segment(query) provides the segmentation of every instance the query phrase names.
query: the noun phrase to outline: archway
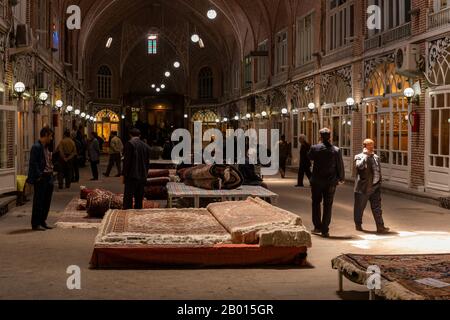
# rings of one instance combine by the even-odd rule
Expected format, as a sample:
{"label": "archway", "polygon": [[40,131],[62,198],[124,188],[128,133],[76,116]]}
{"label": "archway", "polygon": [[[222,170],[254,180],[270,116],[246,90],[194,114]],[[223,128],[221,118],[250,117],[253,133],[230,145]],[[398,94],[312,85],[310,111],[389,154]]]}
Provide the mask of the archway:
{"label": "archway", "polygon": [[95,131],[107,144],[111,136],[111,133],[115,131],[120,135],[120,119],[118,115],[114,112],[107,109],[105,109],[98,112],[95,117]]}

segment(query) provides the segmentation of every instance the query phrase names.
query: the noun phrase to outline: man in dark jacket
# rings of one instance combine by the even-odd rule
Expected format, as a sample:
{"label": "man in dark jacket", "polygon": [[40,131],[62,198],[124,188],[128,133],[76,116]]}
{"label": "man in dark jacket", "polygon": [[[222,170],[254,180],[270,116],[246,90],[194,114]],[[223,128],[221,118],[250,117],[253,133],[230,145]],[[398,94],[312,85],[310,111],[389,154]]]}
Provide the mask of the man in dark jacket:
{"label": "man in dark jacket", "polygon": [[150,157],[150,147],[140,139],[141,132],[137,129],[130,130],[131,140],[126,143],[124,150],[123,177],[123,183],[125,184],[124,199],[124,210],[133,209],[133,197],[135,202],[135,209],[143,209],[144,189],[146,184],[148,173]]}
{"label": "man in dark jacket", "polygon": [[388,233],[390,229],[385,227],[382,215],[381,198],[381,185],[382,181],[381,166],[381,161],[374,151],[375,145],[374,141],[370,139],[366,139],[364,142],[364,148],[363,152],[355,157],[355,163],[357,171],[355,187],[355,199],[354,216],[356,228],[357,231],[363,231],[362,225],[363,223],[363,214],[369,200],[370,201],[373,215],[377,226],[377,233],[382,234]]}
{"label": "man in dark jacket", "polygon": [[54,187],[53,173],[52,154],[48,148],[51,144],[53,139],[53,131],[47,127],[44,127],[40,133],[40,138],[33,146],[31,150],[30,156],[28,178],[29,183],[34,186],[34,193],[31,224],[34,231],[44,231],[52,228],[48,226],[46,222],[49,213]]}
{"label": "man in dark jacket", "polygon": [[[345,173],[343,160],[341,150],[330,143],[331,131],[326,128],[320,131],[321,139],[322,143],[312,147],[309,153],[309,159],[314,162],[313,172],[311,181],[312,191],[312,209],[314,228],[314,233],[321,233],[323,237],[329,238],[329,226],[331,222],[332,214],[332,207],[337,185],[345,183]],[[321,213],[321,205],[323,199],[323,217]]]}
{"label": "man in dark jacket", "polygon": [[299,163],[298,182],[296,186],[297,187],[304,187],[304,176],[306,175],[309,181],[311,181],[312,174],[311,171],[311,162],[308,156],[308,154],[311,149],[311,145],[309,144],[305,135],[301,135],[299,138],[300,146],[300,158]]}

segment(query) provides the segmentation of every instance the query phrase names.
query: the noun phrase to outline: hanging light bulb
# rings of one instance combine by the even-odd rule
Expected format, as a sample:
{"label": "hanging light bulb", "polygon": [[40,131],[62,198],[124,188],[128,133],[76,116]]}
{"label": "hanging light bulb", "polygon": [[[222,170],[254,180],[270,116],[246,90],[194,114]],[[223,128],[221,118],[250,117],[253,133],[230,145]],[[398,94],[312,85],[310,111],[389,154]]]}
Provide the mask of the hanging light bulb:
{"label": "hanging light bulb", "polygon": [[176,63],[175,61],[173,65],[175,69],[176,67],[177,69],[180,68],[181,64],[180,62],[176,61]]}
{"label": "hanging light bulb", "polygon": [[209,9],[211,10],[208,10],[207,15],[207,17],[211,20],[213,20],[217,18],[217,11],[213,9]]}
{"label": "hanging light bulb", "polygon": [[160,88],[156,88],[156,91],[159,92],[162,90]]}
{"label": "hanging light bulb", "polygon": [[198,43],[200,40],[200,36],[196,33],[194,33],[191,37],[191,41],[195,43]]}
{"label": "hanging light bulb", "polygon": [[163,89],[167,88],[166,87],[166,85],[165,84],[161,84],[160,88]]}
{"label": "hanging light bulb", "polygon": [[153,84],[152,83],[151,88],[155,89],[153,88],[156,88],[156,86],[157,85]]}
{"label": "hanging light bulb", "polygon": [[80,116],[81,118],[85,118],[86,117],[86,113],[84,112],[82,112]]}
{"label": "hanging light bulb", "polygon": [[165,77],[169,78],[171,75],[172,74],[168,71],[165,72]]}

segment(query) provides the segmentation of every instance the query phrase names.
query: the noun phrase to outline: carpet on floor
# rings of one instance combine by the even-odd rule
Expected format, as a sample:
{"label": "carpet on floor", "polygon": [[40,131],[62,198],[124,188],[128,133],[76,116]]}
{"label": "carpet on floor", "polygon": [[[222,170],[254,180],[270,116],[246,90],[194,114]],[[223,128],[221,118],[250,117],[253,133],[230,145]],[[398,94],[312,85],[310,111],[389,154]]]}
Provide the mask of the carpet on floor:
{"label": "carpet on floor", "polygon": [[[338,257],[332,260],[332,264],[333,268],[341,271],[350,280],[361,285],[365,285],[370,275],[367,271],[370,266],[378,266],[381,271],[381,280],[382,284],[381,289],[376,293],[390,300],[450,300],[450,254],[397,255],[367,255],[347,254]],[[428,284],[423,284],[424,279],[428,279]],[[437,282],[438,286],[432,286],[433,282]],[[438,287],[440,283],[443,287]]]}
{"label": "carpet on floor", "polygon": [[[80,229],[84,229],[99,228],[102,222],[102,219],[92,218],[89,217],[85,209],[87,204],[87,200],[82,200],[78,197],[76,197],[70,201],[59,218],[56,224],[56,227],[64,229],[73,229],[71,228]],[[84,210],[78,210],[83,208],[84,206]]]}
{"label": "carpet on floor", "polygon": [[[301,219],[295,219],[295,214],[262,205],[262,200],[249,200],[236,202],[238,206],[237,214],[259,217],[259,226],[251,225],[252,237],[233,237],[225,224],[226,218],[219,221],[209,209],[172,209],[134,210],[110,210],[104,218],[95,242],[90,268],[142,268],[156,266],[235,267],[262,265],[305,265],[307,248],[311,246],[311,235],[301,224]],[[269,211],[266,223],[256,211]],[[253,210],[241,211],[250,204],[254,204]],[[234,227],[238,224],[237,219],[233,217]],[[247,230],[247,224],[242,227]]]}

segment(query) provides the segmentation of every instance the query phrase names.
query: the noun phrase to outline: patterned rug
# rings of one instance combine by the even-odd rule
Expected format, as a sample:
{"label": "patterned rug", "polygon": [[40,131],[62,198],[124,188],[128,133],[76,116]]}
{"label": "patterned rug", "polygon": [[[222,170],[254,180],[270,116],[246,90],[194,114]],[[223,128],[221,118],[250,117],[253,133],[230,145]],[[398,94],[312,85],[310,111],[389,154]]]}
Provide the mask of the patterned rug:
{"label": "patterned rug", "polygon": [[108,244],[109,245],[136,244],[166,246],[211,246],[220,243],[231,243],[231,237],[227,231],[213,218],[207,210],[192,210],[187,209],[183,210],[170,210],[166,209],[162,210],[155,209],[139,211],[133,210],[125,211],[113,210],[109,211],[105,217],[101,228],[96,240],[96,245]]}
{"label": "patterned rug", "polygon": [[80,205],[86,207],[87,201],[85,200],[80,200],[77,196],[67,205],[63,212],[61,216],[56,223],[56,227],[66,229],[74,228],[81,229],[99,228],[103,219],[90,218],[85,210],[78,210]]}
{"label": "patterned rug", "polygon": [[[348,254],[335,258],[332,262],[333,268],[342,271],[352,281],[361,284],[365,284],[368,276],[366,272],[369,266],[377,266],[381,268],[382,288],[380,294],[391,300],[450,300],[450,254],[422,255],[360,255]],[[417,280],[432,279],[440,282],[449,284],[449,286],[439,288],[416,281]]]}
{"label": "patterned rug", "polygon": [[303,225],[300,217],[292,213],[271,205],[259,198],[249,198],[245,201],[235,201],[210,204],[207,208],[211,213],[227,230],[232,235],[233,243],[258,244],[261,246],[285,246],[298,247],[302,246],[311,247],[311,235]]}

